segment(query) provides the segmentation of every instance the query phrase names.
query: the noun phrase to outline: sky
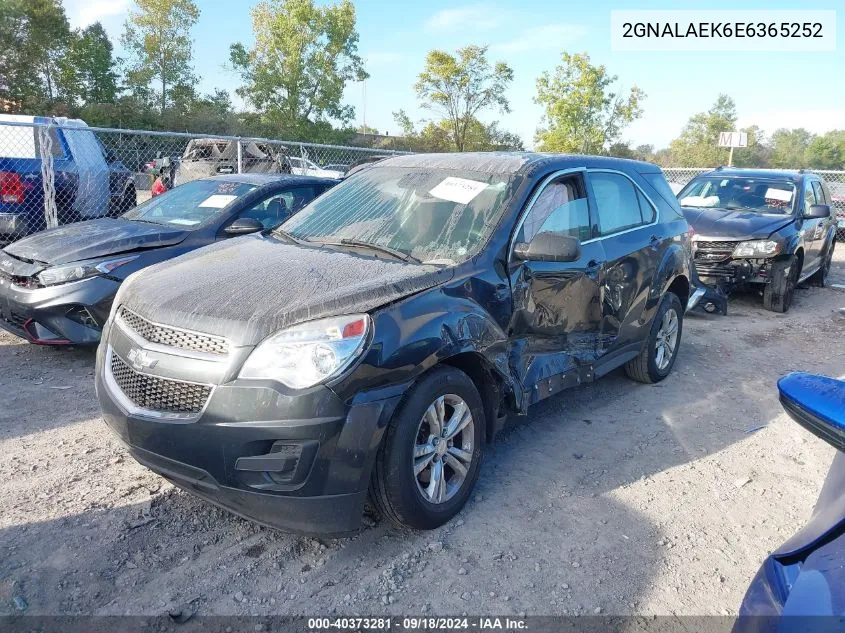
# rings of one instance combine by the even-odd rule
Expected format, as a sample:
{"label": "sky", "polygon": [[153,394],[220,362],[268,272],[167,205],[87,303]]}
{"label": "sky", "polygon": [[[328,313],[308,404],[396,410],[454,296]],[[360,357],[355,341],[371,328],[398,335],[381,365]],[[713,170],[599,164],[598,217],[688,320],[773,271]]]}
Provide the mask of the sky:
{"label": "sky", "polygon": [[[685,3],[650,0],[627,2],[552,0],[515,1],[411,2],[404,0],[360,0],[356,1],[360,53],[365,59],[370,79],[346,86],[346,102],[355,107],[356,120],[393,135],[399,131],[391,113],[402,108],[416,121],[433,116],[419,106],[412,88],[429,49],[438,48],[451,51],[470,44],[489,45],[488,59],[508,62],[516,75],[508,91],[511,113],[484,112],[479,119],[500,121],[502,128],[518,133],[530,149],[543,112],[534,102],[536,79],[543,71],[553,71],[563,51],[589,53],[593,64],[603,64],[619,78],[618,87],[627,90],[634,84],[645,91],[644,115],[624,132],[625,141],[664,147],[679,134],[689,116],[708,109],[721,92],[735,99],[740,126],[755,124],[769,132],[781,127],[803,127],[816,133],[845,127],[845,5],[839,0],[815,0],[812,9],[844,9],[837,13],[837,52],[746,53],[726,52],[612,52],[610,44],[610,9],[737,8],[736,1],[710,0],[706,3]],[[195,65],[202,93],[223,87],[233,94],[240,78],[226,67],[230,43],[241,42],[248,46],[253,40],[248,1],[195,0],[202,14],[193,31]],[[101,20],[120,56],[120,37],[132,0],[63,0],[68,16],[74,28]],[[778,0],[744,0],[742,9],[801,9],[801,2]]]}

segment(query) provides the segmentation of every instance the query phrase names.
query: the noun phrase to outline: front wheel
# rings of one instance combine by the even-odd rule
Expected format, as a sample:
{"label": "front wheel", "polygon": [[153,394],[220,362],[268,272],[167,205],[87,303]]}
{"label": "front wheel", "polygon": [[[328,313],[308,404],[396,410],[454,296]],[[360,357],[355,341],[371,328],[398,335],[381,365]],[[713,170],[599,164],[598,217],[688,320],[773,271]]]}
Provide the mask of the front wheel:
{"label": "front wheel", "polygon": [[625,365],[625,370],[628,376],[636,381],[649,384],[661,381],[669,375],[676,359],[680,344],[683,326],[683,307],[679,298],[674,293],[668,292],[662,299],[653,321],[649,336],[640,354]]}
{"label": "front wheel", "polygon": [[395,524],[420,529],[433,529],[447,522],[461,510],[470,495],[478,477],[482,455],[485,421],[483,405],[476,387],[465,373],[450,367],[441,367],[424,376],[412,389],[391,420],[377,456],[370,487],[370,498],[380,513]]}
{"label": "front wheel", "polygon": [[798,258],[794,255],[784,262],[776,262],[772,265],[770,275],[772,280],[764,287],[763,302],[764,308],[773,312],[784,313],[788,311],[791,305],[800,272],[800,264]]}

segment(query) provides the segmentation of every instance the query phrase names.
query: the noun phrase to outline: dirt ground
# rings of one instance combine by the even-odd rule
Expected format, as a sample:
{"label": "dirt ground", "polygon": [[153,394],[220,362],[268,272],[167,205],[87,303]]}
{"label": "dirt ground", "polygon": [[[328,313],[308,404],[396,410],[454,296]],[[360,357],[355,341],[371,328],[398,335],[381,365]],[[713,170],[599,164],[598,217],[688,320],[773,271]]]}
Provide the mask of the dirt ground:
{"label": "dirt ground", "polygon": [[[105,429],[94,394],[92,351],[43,349],[0,334],[0,614],[14,613],[14,597],[24,598],[32,614],[162,614],[187,602],[201,614],[631,614],[733,614],[763,557],[807,521],[834,450],[787,419],[777,402],[775,382],[782,373],[799,369],[839,376],[845,373],[845,289],[798,290],[793,308],[784,316],[763,311],[758,297],[744,296],[731,301],[729,317],[691,316],[686,319],[682,349],[673,374],[660,385],[636,385],[617,371],[593,385],[564,393],[538,405],[526,418],[515,419],[487,451],[476,495],[457,519],[432,533],[400,531],[368,519],[360,535],[342,540],[303,538],[258,527],[184,494],[135,463]],[[845,284],[845,249],[839,249],[831,282]]]}

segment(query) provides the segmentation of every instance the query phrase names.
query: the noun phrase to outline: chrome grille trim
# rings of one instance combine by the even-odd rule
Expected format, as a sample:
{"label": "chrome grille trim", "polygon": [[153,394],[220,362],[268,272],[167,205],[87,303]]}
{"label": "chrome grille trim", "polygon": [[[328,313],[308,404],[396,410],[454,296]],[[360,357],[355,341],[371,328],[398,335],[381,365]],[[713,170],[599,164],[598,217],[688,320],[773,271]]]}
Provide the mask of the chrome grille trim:
{"label": "chrome grille trim", "polygon": [[194,420],[202,414],[209,402],[214,389],[213,385],[190,382],[156,376],[136,371],[113,350],[110,344],[106,350],[103,376],[108,388],[119,404],[128,414],[159,419],[165,419],[189,421]]}
{"label": "chrome grille trim", "polygon": [[124,306],[120,306],[116,316],[125,330],[134,334],[147,342],[167,348],[175,348],[201,354],[205,357],[211,356],[216,357],[225,356],[229,353],[230,345],[226,338],[188,330],[172,326],[156,323],[138,315]]}

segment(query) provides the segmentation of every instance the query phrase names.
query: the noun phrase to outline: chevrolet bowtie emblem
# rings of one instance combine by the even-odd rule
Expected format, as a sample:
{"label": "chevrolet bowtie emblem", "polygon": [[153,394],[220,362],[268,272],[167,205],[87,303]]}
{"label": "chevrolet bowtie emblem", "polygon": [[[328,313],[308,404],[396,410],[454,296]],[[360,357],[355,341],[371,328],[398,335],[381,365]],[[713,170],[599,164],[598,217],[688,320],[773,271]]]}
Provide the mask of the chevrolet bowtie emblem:
{"label": "chevrolet bowtie emblem", "polygon": [[135,370],[150,369],[156,366],[159,360],[151,358],[145,350],[136,348],[132,348],[128,354],[128,359],[132,366]]}

